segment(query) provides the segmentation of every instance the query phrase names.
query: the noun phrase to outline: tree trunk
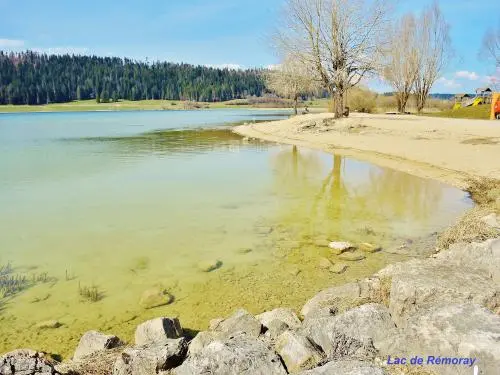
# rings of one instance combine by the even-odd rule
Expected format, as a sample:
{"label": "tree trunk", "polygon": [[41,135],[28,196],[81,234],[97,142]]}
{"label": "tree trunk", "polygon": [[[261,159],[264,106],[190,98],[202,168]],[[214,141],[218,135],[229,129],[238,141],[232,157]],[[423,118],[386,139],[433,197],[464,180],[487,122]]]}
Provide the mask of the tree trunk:
{"label": "tree trunk", "polygon": [[294,100],[294,114],[297,115],[298,113],[297,106],[298,108],[298,95],[295,95]]}
{"label": "tree trunk", "polygon": [[341,118],[343,117],[344,109],[344,92],[342,91],[336,90],[333,94],[334,110],[335,114],[335,118]]}

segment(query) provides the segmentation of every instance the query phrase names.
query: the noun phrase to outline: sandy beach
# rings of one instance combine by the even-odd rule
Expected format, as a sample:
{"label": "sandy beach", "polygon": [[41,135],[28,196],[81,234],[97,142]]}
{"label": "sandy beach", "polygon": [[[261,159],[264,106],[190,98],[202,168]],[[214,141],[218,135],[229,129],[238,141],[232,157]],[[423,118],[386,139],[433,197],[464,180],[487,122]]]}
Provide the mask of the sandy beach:
{"label": "sandy beach", "polygon": [[336,121],[330,113],[296,116],[286,120],[238,126],[235,131],[243,136],[323,150],[329,152],[364,160],[422,177],[436,179],[460,188],[466,188],[468,179],[486,177],[500,179],[500,121],[495,121],[435,118],[421,116],[397,115],[353,114],[348,118]]}

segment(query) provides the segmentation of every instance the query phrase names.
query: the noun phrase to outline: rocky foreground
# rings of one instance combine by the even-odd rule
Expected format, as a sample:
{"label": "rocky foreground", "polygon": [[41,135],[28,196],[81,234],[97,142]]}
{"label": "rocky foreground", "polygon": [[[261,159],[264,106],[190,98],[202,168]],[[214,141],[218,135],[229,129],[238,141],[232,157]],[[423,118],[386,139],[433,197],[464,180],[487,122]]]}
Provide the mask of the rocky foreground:
{"label": "rocky foreground", "polygon": [[[244,310],[238,310],[230,317],[211,321],[209,330],[198,333],[191,341],[186,337],[178,319],[162,317],[142,323],[136,330],[134,343],[124,344],[118,337],[94,331],[88,332],[82,337],[71,361],[59,363],[46,354],[31,350],[16,350],[0,357],[0,374],[11,375],[97,374],[130,375],[170,374],[174,375],[233,374],[369,375],[398,374],[474,374],[473,366],[477,364],[480,374],[498,374],[500,367],[500,238],[479,243],[457,244],[433,257],[390,265],[370,278],[324,290],[308,301],[301,310],[301,320],[292,309],[280,308],[255,316]],[[422,367],[408,366],[414,356],[421,358]]]}

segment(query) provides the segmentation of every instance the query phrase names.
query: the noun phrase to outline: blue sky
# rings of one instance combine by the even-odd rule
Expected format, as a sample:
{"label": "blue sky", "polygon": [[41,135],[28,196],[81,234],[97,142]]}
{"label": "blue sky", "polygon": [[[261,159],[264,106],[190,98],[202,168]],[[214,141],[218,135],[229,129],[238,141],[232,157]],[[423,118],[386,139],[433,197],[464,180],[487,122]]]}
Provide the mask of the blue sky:
{"label": "blue sky", "polygon": [[[108,55],[140,59],[159,60],[218,66],[260,67],[274,64],[278,62],[269,42],[269,36],[276,25],[284,0],[193,0],[175,1],[171,0],[115,1],[89,0],[81,2],[64,0],[25,0],[21,1],[0,0],[0,50],[20,50],[31,49],[51,53],[70,53]],[[451,36],[456,54],[432,92],[471,92],[477,87],[487,85],[487,77],[495,74],[494,65],[477,57],[486,28],[496,27],[500,22],[500,12],[495,0],[483,0],[479,6],[477,0],[440,0],[440,6],[451,27]],[[402,14],[409,11],[418,12],[432,0],[396,0],[396,14]],[[381,92],[387,89],[383,83],[373,81],[368,84]]]}

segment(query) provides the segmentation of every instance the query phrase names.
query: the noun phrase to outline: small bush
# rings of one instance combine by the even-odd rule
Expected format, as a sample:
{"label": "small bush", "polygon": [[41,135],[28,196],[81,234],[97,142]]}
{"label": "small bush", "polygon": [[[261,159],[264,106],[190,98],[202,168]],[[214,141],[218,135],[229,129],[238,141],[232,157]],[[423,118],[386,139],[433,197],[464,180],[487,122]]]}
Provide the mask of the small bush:
{"label": "small bush", "polygon": [[359,88],[354,88],[348,91],[347,98],[347,105],[351,111],[361,112],[366,113],[373,113],[377,105],[377,94],[367,89]]}

